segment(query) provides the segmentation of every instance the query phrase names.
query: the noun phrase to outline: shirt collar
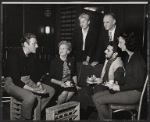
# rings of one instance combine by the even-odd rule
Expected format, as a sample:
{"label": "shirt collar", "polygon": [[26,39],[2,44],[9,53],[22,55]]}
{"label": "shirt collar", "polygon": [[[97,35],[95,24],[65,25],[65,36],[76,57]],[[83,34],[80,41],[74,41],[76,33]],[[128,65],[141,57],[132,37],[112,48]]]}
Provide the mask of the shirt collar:
{"label": "shirt collar", "polygon": [[20,51],[21,49],[20,53],[23,58],[27,58],[28,56],[27,57],[25,53],[24,52],[22,46],[21,48]]}
{"label": "shirt collar", "polygon": [[114,30],[110,30],[108,31],[114,34],[116,28],[116,24],[114,28],[112,29]]}
{"label": "shirt collar", "polygon": [[89,26],[88,28],[84,30],[82,28],[82,33],[87,33],[89,29]]}

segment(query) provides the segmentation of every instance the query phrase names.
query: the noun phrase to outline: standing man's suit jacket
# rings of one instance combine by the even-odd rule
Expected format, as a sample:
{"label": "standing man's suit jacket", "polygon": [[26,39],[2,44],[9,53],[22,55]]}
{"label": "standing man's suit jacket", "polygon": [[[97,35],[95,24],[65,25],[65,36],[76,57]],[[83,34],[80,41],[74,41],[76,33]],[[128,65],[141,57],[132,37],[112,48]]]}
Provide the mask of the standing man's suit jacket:
{"label": "standing man's suit jacket", "polygon": [[[105,55],[104,51],[105,51],[109,43],[109,41],[108,30],[103,29],[100,34],[97,46],[97,52],[96,50],[95,60],[99,62],[100,64],[104,64],[105,59]],[[121,32],[122,32],[121,29],[116,26],[115,32],[114,35],[114,41],[118,46],[118,39],[117,39]]]}

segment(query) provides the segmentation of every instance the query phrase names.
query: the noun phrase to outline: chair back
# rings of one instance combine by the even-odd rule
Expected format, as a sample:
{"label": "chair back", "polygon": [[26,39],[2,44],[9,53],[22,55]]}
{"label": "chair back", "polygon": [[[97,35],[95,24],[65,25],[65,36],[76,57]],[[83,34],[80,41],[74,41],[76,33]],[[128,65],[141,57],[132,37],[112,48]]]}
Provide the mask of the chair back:
{"label": "chair back", "polygon": [[140,120],[140,117],[141,109],[143,98],[146,88],[149,76],[148,78],[148,74],[147,74],[145,82],[143,88],[140,99],[139,103],[138,112],[137,120]]}
{"label": "chair back", "polygon": [[4,103],[12,101],[11,100],[11,98],[9,94],[5,91],[4,86],[5,82],[4,81],[4,76],[1,76],[1,93],[2,97],[0,98],[2,98],[1,102]]}

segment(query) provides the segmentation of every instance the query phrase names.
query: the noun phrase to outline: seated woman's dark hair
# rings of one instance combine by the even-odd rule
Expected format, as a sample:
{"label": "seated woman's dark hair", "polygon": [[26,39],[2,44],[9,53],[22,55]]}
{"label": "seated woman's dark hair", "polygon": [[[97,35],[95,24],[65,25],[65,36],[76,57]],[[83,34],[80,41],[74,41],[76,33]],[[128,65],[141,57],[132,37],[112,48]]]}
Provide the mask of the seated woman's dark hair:
{"label": "seated woman's dark hair", "polygon": [[125,33],[121,33],[119,37],[122,37],[125,41],[126,48],[130,51],[135,52],[135,51],[139,51],[139,41],[137,37],[134,32],[130,32],[129,34]]}

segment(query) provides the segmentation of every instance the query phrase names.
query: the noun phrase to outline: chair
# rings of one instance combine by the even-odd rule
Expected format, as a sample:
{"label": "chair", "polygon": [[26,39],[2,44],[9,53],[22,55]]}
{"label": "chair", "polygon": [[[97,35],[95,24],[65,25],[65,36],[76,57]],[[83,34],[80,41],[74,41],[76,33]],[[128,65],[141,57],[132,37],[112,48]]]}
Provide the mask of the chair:
{"label": "chair", "polygon": [[1,93],[2,97],[1,101],[3,105],[3,103],[7,103],[11,102],[11,98],[9,94],[5,92],[7,91],[4,90],[4,76],[1,76]]}
{"label": "chair", "polygon": [[122,111],[126,111],[130,113],[132,118],[132,120],[136,120],[136,116],[135,118],[136,114],[132,111],[135,110],[137,110],[137,120],[140,120],[141,107],[142,105],[143,98],[146,88],[148,80],[148,75],[147,75],[143,88],[142,93],[140,98],[139,103],[131,105],[119,104],[109,104],[109,108],[111,117],[112,120],[112,113],[114,113]]}

